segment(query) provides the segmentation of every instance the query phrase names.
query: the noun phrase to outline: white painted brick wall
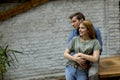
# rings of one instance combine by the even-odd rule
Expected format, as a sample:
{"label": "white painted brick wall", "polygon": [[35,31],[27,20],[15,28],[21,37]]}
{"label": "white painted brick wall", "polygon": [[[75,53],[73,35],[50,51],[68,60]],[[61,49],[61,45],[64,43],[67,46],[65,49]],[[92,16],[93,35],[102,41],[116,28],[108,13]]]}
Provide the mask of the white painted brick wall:
{"label": "white painted brick wall", "polygon": [[57,1],[52,1],[40,6],[39,6],[17,16],[3,22],[0,22],[0,32],[4,34],[4,40],[8,42],[12,48],[22,51],[26,54],[22,55],[18,54],[17,56],[19,61],[20,62],[15,65],[17,65],[17,69],[10,69],[7,74],[6,76],[6,80],[34,80],[44,76],[56,74],[60,73],[64,73],[64,69],[66,60],[64,59],[63,54],[64,51],[66,47],[66,43],[68,36],[69,33],[73,28],[70,26],[68,16],[73,13],[76,12],[80,11],[84,13],[86,17],[86,19],[90,19],[94,24],[95,25],[99,27],[101,31],[103,42],[103,48],[104,48],[103,52],[101,56],[107,56],[116,55],[120,54],[120,37],[119,16],[119,8],[118,4],[119,0],[65,0],[55,0]]}

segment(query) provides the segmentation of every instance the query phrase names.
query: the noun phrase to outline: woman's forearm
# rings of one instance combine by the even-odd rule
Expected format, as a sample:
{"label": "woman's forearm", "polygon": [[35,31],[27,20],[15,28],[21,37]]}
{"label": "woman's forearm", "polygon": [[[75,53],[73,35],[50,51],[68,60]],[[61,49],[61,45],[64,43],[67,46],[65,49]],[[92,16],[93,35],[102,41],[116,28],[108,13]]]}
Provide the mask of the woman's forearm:
{"label": "woman's forearm", "polygon": [[68,49],[66,49],[64,53],[64,57],[69,60],[74,60],[75,61],[74,57],[70,55],[70,50]]}
{"label": "woman's forearm", "polygon": [[82,54],[81,57],[82,57],[89,61],[93,62],[97,62],[98,60],[98,58],[91,55]]}
{"label": "woman's forearm", "polygon": [[89,55],[81,53],[77,53],[80,54],[78,55],[85,59],[92,62],[98,62],[99,57],[100,53],[100,51],[98,50],[96,51],[94,51],[93,55]]}

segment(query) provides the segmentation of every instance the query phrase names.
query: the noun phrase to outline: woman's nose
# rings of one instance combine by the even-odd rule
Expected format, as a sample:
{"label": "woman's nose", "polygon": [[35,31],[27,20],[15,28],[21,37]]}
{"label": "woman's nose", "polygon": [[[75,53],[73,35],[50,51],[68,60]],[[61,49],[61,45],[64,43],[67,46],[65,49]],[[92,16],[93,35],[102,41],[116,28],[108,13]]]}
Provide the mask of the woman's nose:
{"label": "woman's nose", "polygon": [[74,23],[72,23],[72,26],[74,26]]}

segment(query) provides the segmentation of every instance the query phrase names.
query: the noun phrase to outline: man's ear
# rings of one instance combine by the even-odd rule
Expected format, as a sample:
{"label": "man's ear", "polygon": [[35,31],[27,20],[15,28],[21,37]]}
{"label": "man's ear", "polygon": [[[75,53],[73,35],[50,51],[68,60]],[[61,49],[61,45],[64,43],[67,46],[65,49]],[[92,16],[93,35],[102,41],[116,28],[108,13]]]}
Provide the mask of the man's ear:
{"label": "man's ear", "polygon": [[80,18],[80,23],[84,21],[83,17],[81,20]]}
{"label": "man's ear", "polygon": [[83,17],[81,20],[82,21],[84,21]]}

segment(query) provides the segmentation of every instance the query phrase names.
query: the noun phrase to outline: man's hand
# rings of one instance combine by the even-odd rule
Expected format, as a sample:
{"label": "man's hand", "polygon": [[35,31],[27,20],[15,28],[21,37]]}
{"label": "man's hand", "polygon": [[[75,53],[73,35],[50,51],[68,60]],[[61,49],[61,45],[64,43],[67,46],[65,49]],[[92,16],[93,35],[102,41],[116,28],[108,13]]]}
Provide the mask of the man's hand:
{"label": "man's hand", "polygon": [[77,54],[73,55],[75,59],[75,60],[82,68],[86,70],[86,69],[90,68],[89,67],[86,60],[79,55],[80,54]]}

